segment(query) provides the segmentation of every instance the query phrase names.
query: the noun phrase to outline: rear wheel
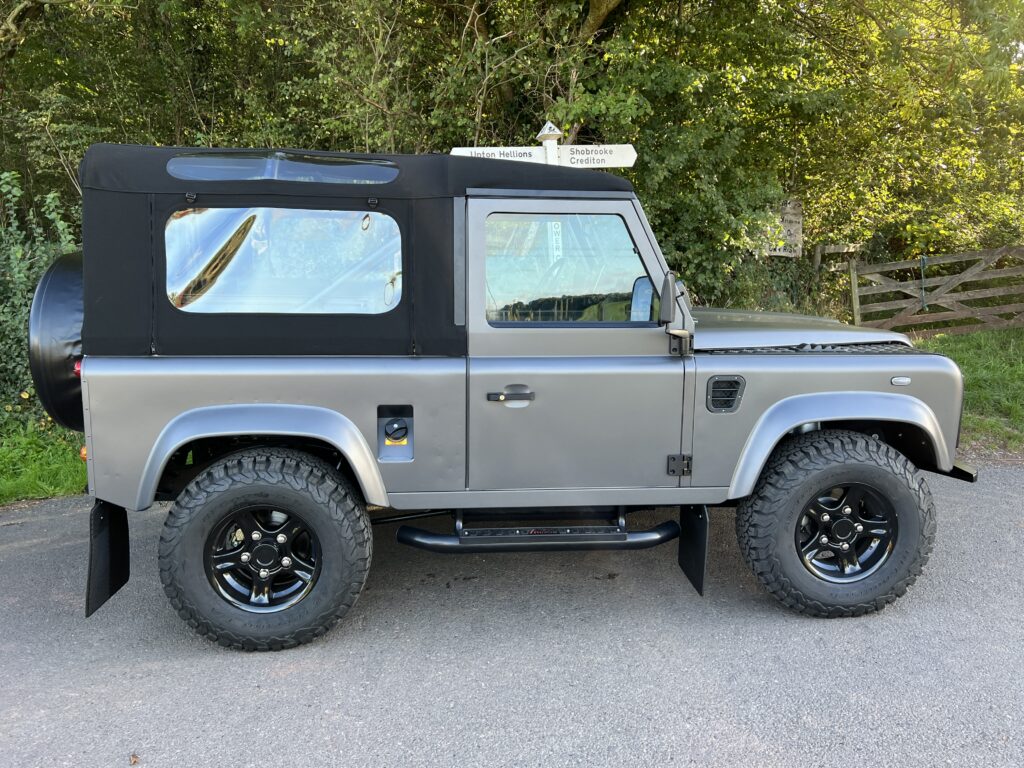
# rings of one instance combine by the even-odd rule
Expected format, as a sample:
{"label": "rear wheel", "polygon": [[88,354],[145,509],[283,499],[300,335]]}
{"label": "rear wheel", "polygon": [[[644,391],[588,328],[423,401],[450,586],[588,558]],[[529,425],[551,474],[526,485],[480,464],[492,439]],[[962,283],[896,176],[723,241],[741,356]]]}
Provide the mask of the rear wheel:
{"label": "rear wheel", "polygon": [[782,445],[764,472],[753,494],[740,504],[737,515],[737,533],[741,551],[761,583],[784,604],[799,612],[826,617],[855,616],[878,610],[905,593],[927,563],[935,533],[934,505],[926,482],[910,461],[890,446],[862,434],[842,431],[824,431],[797,437]]}
{"label": "rear wheel", "polygon": [[321,460],[297,451],[264,447],[232,455],[207,468],[182,492],[168,514],[160,544],[160,571],[164,589],[180,616],[201,634],[227,646],[249,650],[276,650],[302,644],[326,632],[353,606],[365,582],[372,554],[372,538],[365,508],[334,469]]}

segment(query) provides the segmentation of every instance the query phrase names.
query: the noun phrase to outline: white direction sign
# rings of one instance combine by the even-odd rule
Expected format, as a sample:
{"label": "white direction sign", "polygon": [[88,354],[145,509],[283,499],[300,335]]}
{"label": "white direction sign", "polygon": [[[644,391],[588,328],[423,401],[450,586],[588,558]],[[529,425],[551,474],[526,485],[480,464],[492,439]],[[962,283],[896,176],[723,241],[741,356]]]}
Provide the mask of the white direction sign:
{"label": "white direction sign", "polygon": [[[636,151],[631,144],[618,144],[616,145],[565,145],[557,146],[557,164],[562,166],[586,168],[597,168],[632,167],[637,159]],[[533,147],[456,147],[451,150],[451,155],[541,163],[546,163],[546,151],[543,146]]]}
{"label": "white direction sign", "polygon": [[590,168],[632,167],[637,159],[637,153],[631,144],[606,144],[602,145],[562,145],[558,147],[558,164],[564,166]]}
{"label": "white direction sign", "polygon": [[545,149],[541,146],[535,147],[458,147],[451,150],[450,154],[453,155],[528,162],[545,163]]}
{"label": "white direction sign", "polygon": [[802,206],[799,200],[788,200],[782,205],[779,216],[782,239],[781,244],[773,244],[768,251],[769,256],[782,256],[799,258],[802,254],[803,237],[802,226],[803,221]]}

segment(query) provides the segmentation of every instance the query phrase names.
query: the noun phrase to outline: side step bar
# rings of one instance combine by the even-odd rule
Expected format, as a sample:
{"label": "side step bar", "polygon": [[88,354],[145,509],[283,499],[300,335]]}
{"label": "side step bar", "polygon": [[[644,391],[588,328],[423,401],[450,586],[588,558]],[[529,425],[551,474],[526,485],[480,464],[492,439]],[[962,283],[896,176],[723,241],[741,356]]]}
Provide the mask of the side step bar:
{"label": "side step bar", "polygon": [[465,528],[463,512],[455,512],[455,529],[453,533],[443,534],[403,525],[397,531],[397,542],[433,552],[453,554],[468,553],[545,551],[624,550],[646,549],[679,538],[678,563],[684,574],[699,594],[703,595],[709,546],[709,516],[706,506],[679,506],[679,522],[666,521],[648,530],[628,531],[624,512],[620,509],[616,525],[542,524],[543,512],[534,521],[523,520],[521,526],[498,528]]}
{"label": "side step bar", "polygon": [[627,531],[622,527],[614,525],[582,526],[534,526],[528,525],[512,528],[463,528],[458,525],[454,534],[441,534],[409,526],[401,526],[397,532],[397,539],[400,543],[439,553],[466,553],[591,550],[632,550],[649,548],[677,538],[680,534],[680,525],[674,521],[666,521],[649,530]]}

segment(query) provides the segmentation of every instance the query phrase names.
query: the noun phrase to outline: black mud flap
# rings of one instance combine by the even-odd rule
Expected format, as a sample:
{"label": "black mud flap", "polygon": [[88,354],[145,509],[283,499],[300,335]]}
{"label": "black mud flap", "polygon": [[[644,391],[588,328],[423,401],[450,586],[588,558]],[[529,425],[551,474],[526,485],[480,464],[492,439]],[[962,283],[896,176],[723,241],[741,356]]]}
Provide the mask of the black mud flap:
{"label": "black mud flap", "polygon": [[130,574],[130,559],[127,514],[125,508],[103,501],[97,501],[90,514],[90,551],[86,601],[86,617],[90,616],[123,586],[128,582]]}
{"label": "black mud flap", "polygon": [[679,566],[699,594],[703,597],[709,538],[709,516],[706,506],[680,506],[680,529],[678,558]]}

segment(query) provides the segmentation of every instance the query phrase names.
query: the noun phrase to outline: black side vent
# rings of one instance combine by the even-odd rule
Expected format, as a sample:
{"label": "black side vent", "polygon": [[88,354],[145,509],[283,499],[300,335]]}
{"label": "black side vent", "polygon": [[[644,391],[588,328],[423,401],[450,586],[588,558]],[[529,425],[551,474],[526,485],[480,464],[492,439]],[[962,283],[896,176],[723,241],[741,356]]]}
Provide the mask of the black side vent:
{"label": "black side vent", "polygon": [[707,409],[714,413],[724,413],[736,411],[740,404],[745,386],[745,379],[740,376],[714,376],[709,379],[707,390]]}

